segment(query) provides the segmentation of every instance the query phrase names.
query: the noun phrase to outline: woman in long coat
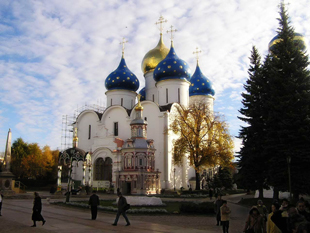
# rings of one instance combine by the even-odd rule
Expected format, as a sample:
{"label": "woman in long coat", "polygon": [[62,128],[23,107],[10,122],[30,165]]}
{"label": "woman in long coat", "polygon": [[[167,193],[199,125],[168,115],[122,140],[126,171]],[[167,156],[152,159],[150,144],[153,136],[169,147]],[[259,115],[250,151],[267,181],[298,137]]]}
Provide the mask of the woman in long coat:
{"label": "woman in long coat", "polygon": [[42,221],[42,225],[46,224],[44,223],[46,222],[41,214],[42,206],[41,198],[37,192],[35,192],[34,195],[34,199],[33,212],[32,216],[33,224],[31,227],[36,227],[36,221]]}
{"label": "woman in long coat", "polygon": [[264,219],[259,213],[258,209],[255,207],[251,209],[247,219],[246,222],[243,232],[247,232],[245,231],[250,230],[254,233],[264,233],[266,232],[266,228]]}

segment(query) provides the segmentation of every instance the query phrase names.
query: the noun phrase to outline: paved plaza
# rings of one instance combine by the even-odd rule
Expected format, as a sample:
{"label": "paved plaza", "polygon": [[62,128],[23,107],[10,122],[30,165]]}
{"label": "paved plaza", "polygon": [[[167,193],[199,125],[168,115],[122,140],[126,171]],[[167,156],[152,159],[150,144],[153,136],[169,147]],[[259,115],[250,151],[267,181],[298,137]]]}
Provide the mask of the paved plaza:
{"label": "paved plaza", "polygon": [[[217,232],[222,232],[222,228],[216,225],[215,217],[210,217],[198,215],[197,216],[181,215],[135,215],[127,214],[131,222],[131,226],[126,227],[124,218],[121,216],[118,226],[112,226],[115,217],[115,213],[98,212],[97,220],[90,220],[90,210],[73,207],[64,207],[50,204],[47,199],[42,198],[43,209],[42,214],[46,220],[44,227],[39,221],[36,228],[29,227],[33,224],[31,220],[33,200],[30,198],[23,199],[4,199],[2,211],[2,215],[0,218],[0,232],[10,233],[21,232],[69,232],[80,233],[105,232],[137,232],[141,233],[152,232],[180,232],[184,233],[195,232],[199,233],[206,232],[214,233]],[[244,195],[233,195],[224,197],[227,201],[232,210],[229,233],[241,233],[248,213],[248,208],[233,203],[238,202]],[[99,198],[114,198],[114,195],[103,195]],[[195,201],[211,201],[208,199],[198,199]],[[84,200],[80,198],[78,200]]]}

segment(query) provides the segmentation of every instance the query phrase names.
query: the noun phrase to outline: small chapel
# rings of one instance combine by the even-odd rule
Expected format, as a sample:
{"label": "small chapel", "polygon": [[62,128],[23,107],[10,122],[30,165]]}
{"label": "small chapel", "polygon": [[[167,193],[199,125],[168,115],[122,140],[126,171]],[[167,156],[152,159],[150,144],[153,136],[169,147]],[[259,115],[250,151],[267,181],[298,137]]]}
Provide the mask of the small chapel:
{"label": "small chapel", "polygon": [[[201,71],[198,61],[198,49],[196,50],[197,62],[195,71],[193,75],[187,62],[178,57],[176,53],[177,49],[173,44],[173,29],[171,25],[171,42],[170,49],[166,47],[163,41],[163,28],[164,18],[160,17],[157,23],[160,28],[159,42],[156,47],[147,52],[142,60],[141,67],[144,75],[145,87],[140,87],[139,78],[131,72],[125,61],[124,48],[125,40],[123,40],[122,54],[118,67],[105,78],[106,98],[106,107],[103,113],[92,110],[84,110],[77,117],[73,125],[75,142],[76,147],[88,153],[88,169],[83,165],[83,161],[74,161],[72,165],[72,179],[94,188],[113,187],[114,191],[118,190],[125,194],[157,194],[163,189],[176,189],[194,187],[195,170],[189,165],[189,161],[185,158],[181,165],[175,166],[172,153],[173,145],[173,140],[178,137],[168,129],[172,121],[170,116],[175,110],[177,105],[187,106],[196,101],[203,101],[213,112],[214,92],[211,82]],[[212,176],[213,169],[206,171],[206,176]]]}

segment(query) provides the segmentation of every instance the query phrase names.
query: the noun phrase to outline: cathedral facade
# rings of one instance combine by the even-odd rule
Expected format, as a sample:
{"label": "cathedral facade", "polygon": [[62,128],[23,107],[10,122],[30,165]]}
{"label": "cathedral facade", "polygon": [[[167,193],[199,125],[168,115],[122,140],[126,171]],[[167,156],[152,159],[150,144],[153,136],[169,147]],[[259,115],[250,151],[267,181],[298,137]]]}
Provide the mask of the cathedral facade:
{"label": "cathedral facade", "polygon": [[[170,116],[175,110],[176,105],[180,104],[186,106],[196,101],[204,101],[213,111],[214,92],[210,80],[203,75],[198,64],[198,58],[196,69],[192,76],[188,64],[177,56],[172,39],[170,50],[163,43],[162,32],[157,46],[146,54],[142,61],[142,70],[144,74],[145,86],[141,89],[138,78],[129,69],[125,61],[124,50],[118,67],[105,79],[106,94],[106,109],[102,114],[92,110],[86,110],[80,113],[73,126],[77,131],[77,135],[79,142],[78,147],[87,152],[91,155],[91,169],[82,170],[83,166],[73,166],[72,180],[80,180],[93,187],[113,186],[115,191],[119,190],[126,194],[152,194],[159,193],[161,189],[189,188],[191,178],[195,177],[195,170],[189,166],[189,161],[185,157],[181,166],[174,165],[172,152],[173,146],[173,140],[177,138],[169,129],[171,121]],[[139,93],[139,100],[135,101]],[[140,93],[136,92],[140,87]]]}

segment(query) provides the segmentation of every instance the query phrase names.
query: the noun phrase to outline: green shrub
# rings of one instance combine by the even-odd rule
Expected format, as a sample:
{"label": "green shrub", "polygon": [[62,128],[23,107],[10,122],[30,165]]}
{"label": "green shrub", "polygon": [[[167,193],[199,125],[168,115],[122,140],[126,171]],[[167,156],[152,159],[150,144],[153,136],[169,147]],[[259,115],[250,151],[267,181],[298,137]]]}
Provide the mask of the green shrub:
{"label": "green shrub", "polygon": [[185,202],[180,205],[180,213],[195,214],[214,214],[214,204],[211,202],[194,203],[192,202]]}
{"label": "green shrub", "polygon": [[203,189],[204,190],[191,190],[193,191],[187,190],[183,190],[181,194],[182,195],[189,195],[193,194],[200,195],[208,195],[209,192],[207,190]]}

